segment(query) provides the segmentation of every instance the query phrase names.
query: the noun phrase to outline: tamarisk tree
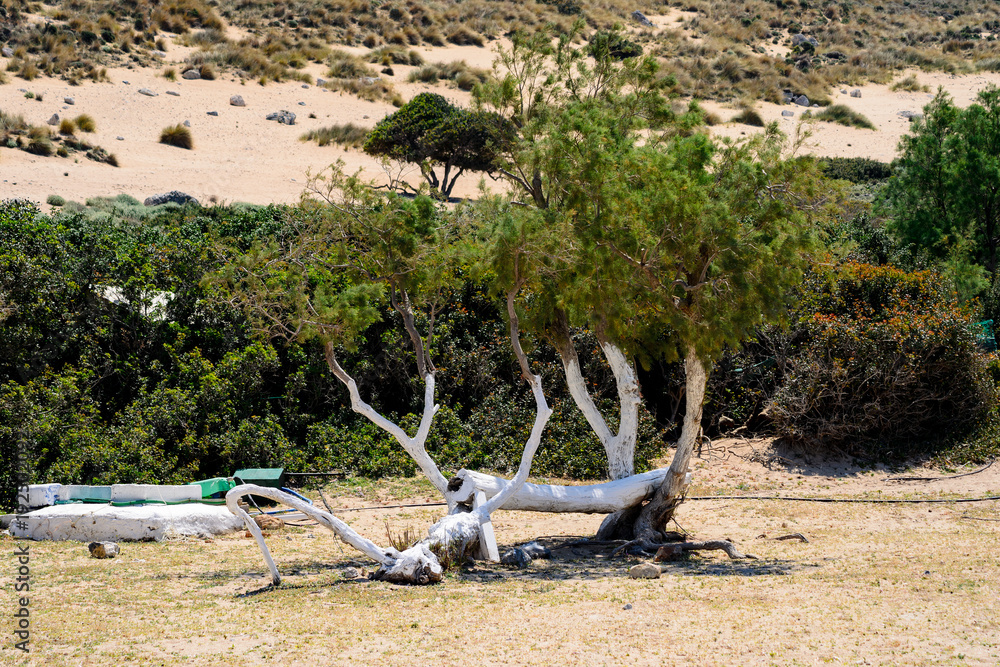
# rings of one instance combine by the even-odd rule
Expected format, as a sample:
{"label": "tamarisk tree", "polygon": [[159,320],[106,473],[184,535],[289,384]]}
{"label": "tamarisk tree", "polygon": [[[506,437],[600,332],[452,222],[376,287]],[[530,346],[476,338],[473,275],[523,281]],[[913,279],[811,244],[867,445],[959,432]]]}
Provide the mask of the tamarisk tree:
{"label": "tamarisk tree", "polygon": [[[658,65],[653,58],[617,58],[605,47],[573,47],[574,38],[584,29],[579,21],[569,33],[554,37],[543,31],[530,35],[514,34],[510,50],[499,49],[492,81],[477,87],[473,93],[480,108],[488,109],[518,129],[516,136],[502,145],[498,155],[498,172],[513,186],[513,197],[526,196],[545,222],[534,233],[550,236],[550,252],[534,256],[527,269],[531,281],[534,307],[529,310],[528,327],[551,342],[560,356],[571,396],[606,451],[609,476],[613,481],[633,475],[641,396],[633,361],[623,349],[621,333],[643,325],[620,299],[605,299],[607,283],[594,275],[592,263],[571,224],[560,217],[575,206],[580,179],[589,179],[586,185],[600,187],[600,180],[618,178],[616,161],[623,148],[632,145],[642,134],[691,124],[693,115],[676,115],[664,93],[668,81],[658,77]],[[573,340],[572,327],[585,326],[593,330],[618,387],[619,411],[617,428],[612,428],[589,392]]]}
{"label": "tamarisk tree", "polygon": [[[378,547],[332,515],[305,504],[286,493],[244,484],[235,488],[226,496],[230,510],[243,517],[265,556],[276,585],[281,579],[260,532],[236,501],[251,492],[296,507],[381,564],[376,577],[398,582],[430,583],[441,579],[439,553],[459,563],[480,543],[480,526],[524,484],[551,410],[546,403],[539,376],[532,374],[520,343],[518,318],[513,303],[519,284],[511,285],[507,299],[511,345],[536,402],[536,416],[516,475],[485,502],[473,508],[450,499],[447,480],[424,447],[435,415],[433,350],[435,317],[450,297],[453,280],[456,239],[454,219],[425,195],[410,201],[393,193],[381,193],[335,165],[328,174],[310,180],[311,197],[292,213],[279,237],[243,253],[234,253],[217,280],[224,297],[250,314],[258,329],[269,336],[321,342],[330,371],[348,388],[353,409],[393,436],[431,482],[449,501],[449,514],[431,528],[427,539],[403,552]],[[368,326],[379,320],[386,304],[397,313],[413,347],[416,368],[424,383],[424,405],[418,429],[413,436],[365,402],[354,379],[338,360],[338,349],[356,350],[355,341]]]}
{"label": "tamarisk tree", "polygon": [[[775,127],[746,142],[716,144],[697,132],[701,116],[696,106],[676,115],[663,97],[653,60],[629,59],[619,65],[606,58],[588,66],[563,37],[554,48],[546,38],[518,38],[511,52],[501,54],[497,87],[479,89],[478,100],[519,120],[520,141],[506,156],[505,174],[513,186],[512,199],[526,194],[544,222],[535,231],[552,249],[530,265],[534,307],[528,321],[559,350],[572,396],[607,450],[613,482],[582,490],[525,486],[507,507],[551,511],[611,511],[598,536],[633,538],[629,550],[652,551],[665,539],[665,527],[687,490],[690,459],[701,434],[701,413],[711,361],[759,325],[782,318],[785,290],[798,280],[811,239],[806,213],[816,198],[815,167],[810,159],[783,159],[784,139]],[[687,411],[670,469],[632,477],[639,390],[632,360],[637,357],[685,361]],[[587,392],[570,334],[572,326],[586,326],[595,332],[619,386],[620,408],[617,434],[612,431]],[[500,481],[464,471],[472,486],[497,489]]]}

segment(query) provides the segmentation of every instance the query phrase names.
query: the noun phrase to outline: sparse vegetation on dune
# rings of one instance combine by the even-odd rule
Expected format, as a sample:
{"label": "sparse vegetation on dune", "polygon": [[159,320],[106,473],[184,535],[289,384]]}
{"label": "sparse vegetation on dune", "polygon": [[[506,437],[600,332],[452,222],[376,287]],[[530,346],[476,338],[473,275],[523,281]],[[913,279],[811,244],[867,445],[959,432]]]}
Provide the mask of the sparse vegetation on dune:
{"label": "sparse vegetation on dune", "polygon": [[368,62],[388,66],[395,64],[399,64],[413,66],[419,66],[424,64],[424,59],[418,51],[400,46],[392,45],[382,47],[372,50],[365,58]]}
{"label": "sparse vegetation on dune", "polygon": [[350,123],[342,124],[337,124],[324,128],[309,131],[301,137],[301,141],[316,141],[319,146],[326,146],[332,143],[347,148],[359,148],[363,145],[365,138],[370,130]]}
{"label": "sparse vegetation on dune", "polygon": [[862,114],[853,110],[847,106],[838,104],[830,106],[827,108],[814,114],[810,111],[803,112],[802,118],[813,118],[817,120],[835,123],[850,127],[855,127],[863,129],[867,129],[876,130],[877,128],[869,119]]}
{"label": "sparse vegetation on dune", "polygon": [[353,55],[341,50],[332,51],[327,59],[328,66],[327,75],[330,79],[324,80],[323,86],[331,90],[344,91],[370,101],[386,100],[398,107],[402,105],[404,100],[395,90],[391,83],[380,78],[376,72],[361,57]]}
{"label": "sparse vegetation on dune", "polygon": [[[119,0],[75,0],[70,4],[31,6],[52,22],[25,21],[30,6],[20,0],[4,0],[5,20],[11,25],[8,43],[16,52],[7,69],[27,81],[43,74],[62,77],[74,83],[105,78],[107,66],[156,64],[155,50],[166,46],[159,31],[179,33],[181,43],[200,48],[187,61],[191,66],[213,65],[259,81],[310,80],[303,67],[329,58],[332,44],[364,45],[374,50],[367,60],[386,69],[396,64],[422,65],[422,58],[411,47],[450,44],[483,45],[515,30],[531,31],[549,24],[566,31],[577,19],[585,21],[592,38],[611,35],[616,24],[627,26],[614,45],[621,58],[644,52],[663,59],[665,82],[672,91],[704,99],[732,101],[743,98],[780,102],[786,89],[826,107],[831,87],[873,81],[887,84],[905,67],[954,72],[1000,71],[1000,21],[990,0],[931,0],[847,3],[813,3],[802,0],[692,0],[683,4],[644,8],[652,15],[680,10],[680,22],[660,30],[642,28],[630,17],[635,5],[623,1],[561,0],[506,2],[426,0],[422,2],[371,4],[355,0],[321,3],[311,0],[295,0],[277,5],[263,0],[167,0],[161,4],[145,0],[123,5]],[[466,89],[473,84],[468,75],[440,76]],[[251,33],[239,41],[227,33],[225,22]],[[372,98],[371,90],[341,84],[344,89]],[[899,83],[903,90],[920,90],[910,76]]]}
{"label": "sparse vegetation on dune", "polygon": [[22,150],[43,157],[56,156],[65,158],[82,151],[88,158],[114,166],[118,166],[117,156],[100,147],[78,139],[74,135],[77,130],[92,132],[96,127],[92,118],[82,113],[76,120],[62,119],[57,134],[45,126],[30,125],[21,115],[7,113],[0,110],[0,145],[9,148]]}
{"label": "sparse vegetation on dune", "polygon": [[452,81],[460,90],[471,91],[476,84],[485,82],[490,77],[490,72],[479,68],[471,67],[464,61],[454,61],[449,63],[438,63],[428,64],[410,73],[408,81],[413,82],[436,83],[440,80]]}

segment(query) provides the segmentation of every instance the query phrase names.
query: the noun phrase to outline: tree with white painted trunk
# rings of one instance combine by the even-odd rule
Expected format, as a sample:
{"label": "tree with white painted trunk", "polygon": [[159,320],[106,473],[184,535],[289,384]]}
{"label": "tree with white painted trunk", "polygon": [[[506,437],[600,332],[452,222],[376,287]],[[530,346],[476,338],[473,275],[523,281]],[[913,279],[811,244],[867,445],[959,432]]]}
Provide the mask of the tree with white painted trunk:
{"label": "tree with white painted trunk", "polygon": [[[495,68],[499,84],[478,90],[479,102],[513,119],[522,130],[521,144],[514,143],[504,171],[512,185],[511,199],[529,195],[531,204],[547,222],[540,231],[559,249],[532,266],[535,293],[532,329],[548,338],[560,353],[571,395],[607,451],[611,479],[624,479],[609,493],[623,503],[603,522],[599,538],[632,537],[631,550],[651,551],[663,541],[666,526],[688,488],[690,456],[701,437],[701,414],[711,361],[727,347],[738,344],[755,326],[782,319],[785,290],[797,280],[811,236],[804,212],[815,203],[815,165],[809,160],[783,158],[784,139],[774,128],[746,142],[715,144],[697,132],[702,116],[695,105],[679,116],[670,110],[655,82],[655,62],[636,60],[618,65],[605,59],[587,65],[564,38],[554,47],[550,38],[515,38],[512,50],[501,54]],[[631,477],[639,393],[633,358],[683,359],[686,373],[686,410],[674,460],[657,482]],[[594,330],[617,382],[620,408],[617,433],[611,430],[588,391],[572,341],[574,325]],[[563,488],[526,488],[512,502],[573,512],[593,504]],[[463,495],[474,485],[491,485],[474,473],[463,471]],[[541,80],[552,86],[541,93],[536,89]]]}
{"label": "tree with white painted trunk", "polygon": [[[662,130],[691,123],[691,117],[675,115],[657,73],[658,65],[653,57],[619,60],[589,48],[572,45],[585,26],[578,22],[568,34],[552,35],[542,30],[532,35],[515,34],[510,49],[499,48],[494,68],[495,80],[475,88],[475,103],[520,129],[516,138],[503,146],[500,172],[512,186],[514,198],[526,195],[546,220],[545,231],[560,250],[530,265],[534,304],[527,327],[550,342],[559,353],[570,394],[607,453],[609,479],[620,480],[633,475],[641,396],[629,343],[634,337],[626,333],[642,327],[634,312],[594,274],[598,269],[587,249],[588,241],[560,216],[573,209],[575,193],[564,181],[587,177],[617,178],[613,167],[602,175],[592,170],[602,165],[581,163],[580,157],[614,156],[622,144],[632,144],[640,135],[656,137]],[[616,383],[618,398],[617,428],[612,428],[589,390],[573,340],[576,327],[586,327],[593,331]],[[613,120],[613,131],[596,135],[588,118],[596,114]],[[591,145],[594,140],[601,142],[599,152]]]}
{"label": "tree with white painted trunk", "polygon": [[[380,193],[356,177],[346,176],[336,164],[328,175],[310,181],[311,191],[320,198],[305,200],[274,241],[234,255],[217,281],[230,302],[241,307],[267,336],[320,340],[330,371],[348,388],[352,409],[394,437],[441,494],[447,494],[449,483],[425,448],[437,407],[434,402],[435,372],[432,356],[435,317],[450,297],[456,253],[455,219],[426,196],[410,201],[394,194]],[[482,525],[525,481],[550,413],[538,375],[532,374],[522,347],[515,302],[525,281],[515,277],[504,289],[511,345],[536,402],[536,416],[515,477],[503,483],[492,498],[472,509],[449,501],[449,514],[432,527],[427,539],[404,552],[380,548],[331,515],[308,506],[288,494],[242,485],[226,495],[230,509],[244,518],[258,542],[276,585],[281,579],[260,532],[237,503],[240,497],[253,493],[296,507],[381,564],[376,577],[398,582],[429,583],[440,580],[441,566],[438,556],[446,556],[448,561],[463,562],[478,545]],[[380,312],[387,304],[398,314],[412,346],[417,371],[424,382],[424,404],[419,425],[413,436],[363,400],[356,382],[337,360],[338,347],[353,349],[360,333],[381,317]]]}

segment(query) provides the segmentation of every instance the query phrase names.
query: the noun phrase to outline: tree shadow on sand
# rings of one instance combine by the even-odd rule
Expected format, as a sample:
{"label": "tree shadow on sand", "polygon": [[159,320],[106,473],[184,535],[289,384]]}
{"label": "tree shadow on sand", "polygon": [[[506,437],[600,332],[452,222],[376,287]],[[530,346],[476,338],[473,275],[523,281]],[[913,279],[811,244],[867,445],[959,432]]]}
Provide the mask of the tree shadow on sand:
{"label": "tree shadow on sand", "polygon": [[[478,560],[474,566],[461,568],[458,572],[458,579],[465,581],[485,582],[511,580],[541,580],[548,581],[571,580],[596,580],[627,576],[630,566],[649,560],[630,556],[610,557],[618,543],[593,541],[581,536],[555,536],[551,537],[540,537],[534,540],[551,551],[550,559],[534,559],[528,567],[522,569]],[[731,560],[721,554],[691,553],[676,561],[661,563],[664,576],[768,576],[791,574],[818,565],[785,559],[757,559]]]}

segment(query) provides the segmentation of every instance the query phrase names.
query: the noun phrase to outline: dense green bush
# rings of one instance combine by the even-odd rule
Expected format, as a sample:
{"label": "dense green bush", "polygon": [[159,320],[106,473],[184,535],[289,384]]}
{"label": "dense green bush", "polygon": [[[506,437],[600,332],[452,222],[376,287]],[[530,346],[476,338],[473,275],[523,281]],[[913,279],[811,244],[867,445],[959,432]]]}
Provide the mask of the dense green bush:
{"label": "dense green bush", "polygon": [[590,39],[590,53],[597,59],[608,57],[617,60],[637,57],[643,54],[642,46],[628,39],[620,31],[615,30],[611,31],[597,31]]}
{"label": "dense green bush", "polygon": [[[23,448],[31,480],[71,483],[176,482],[227,474],[245,466],[283,466],[293,470],[340,470],[372,476],[411,473],[415,465],[393,439],[350,410],[347,392],[329,371],[318,343],[273,346],[255,341],[243,314],[211,298],[212,286],[201,279],[229,253],[249,253],[259,244],[294,232],[297,210],[279,206],[145,207],[125,195],[94,199],[48,218],[26,201],[0,204],[0,289],[8,315],[0,332],[0,457],[10,463]],[[467,282],[436,322],[437,401],[442,405],[427,447],[447,471],[467,467],[507,472],[515,468],[534,415],[534,406],[509,347],[504,319],[480,287]],[[411,348],[395,312],[366,330],[355,353],[342,352],[342,364],[352,372],[367,402],[413,431],[423,398]],[[567,395],[558,358],[553,348],[534,342],[534,358],[555,411],[532,470],[537,475],[601,478],[606,465],[602,449]],[[617,408],[614,383],[592,334],[579,334],[580,358],[599,401],[612,416]],[[637,467],[644,470],[663,450],[663,433],[644,412]],[[15,466],[3,467],[3,505],[12,506]],[[155,294],[169,294],[164,308],[153,308]],[[104,288],[116,287],[120,295],[111,301]]]}
{"label": "dense green bush", "polygon": [[833,445],[858,453],[877,448],[904,451],[908,445],[936,440],[971,429],[985,418],[996,402],[996,389],[987,372],[985,358],[977,349],[971,309],[959,307],[935,273],[925,271],[908,273],[894,267],[848,263],[834,270],[814,272],[805,283],[799,323],[806,335],[799,351],[790,359],[788,376],[770,405],[770,413],[781,435],[822,445]]}
{"label": "dense green bush", "polygon": [[849,181],[856,184],[881,182],[892,176],[892,167],[888,164],[868,158],[856,158],[828,157],[822,159],[821,168],[824,175],[829,178]]}

